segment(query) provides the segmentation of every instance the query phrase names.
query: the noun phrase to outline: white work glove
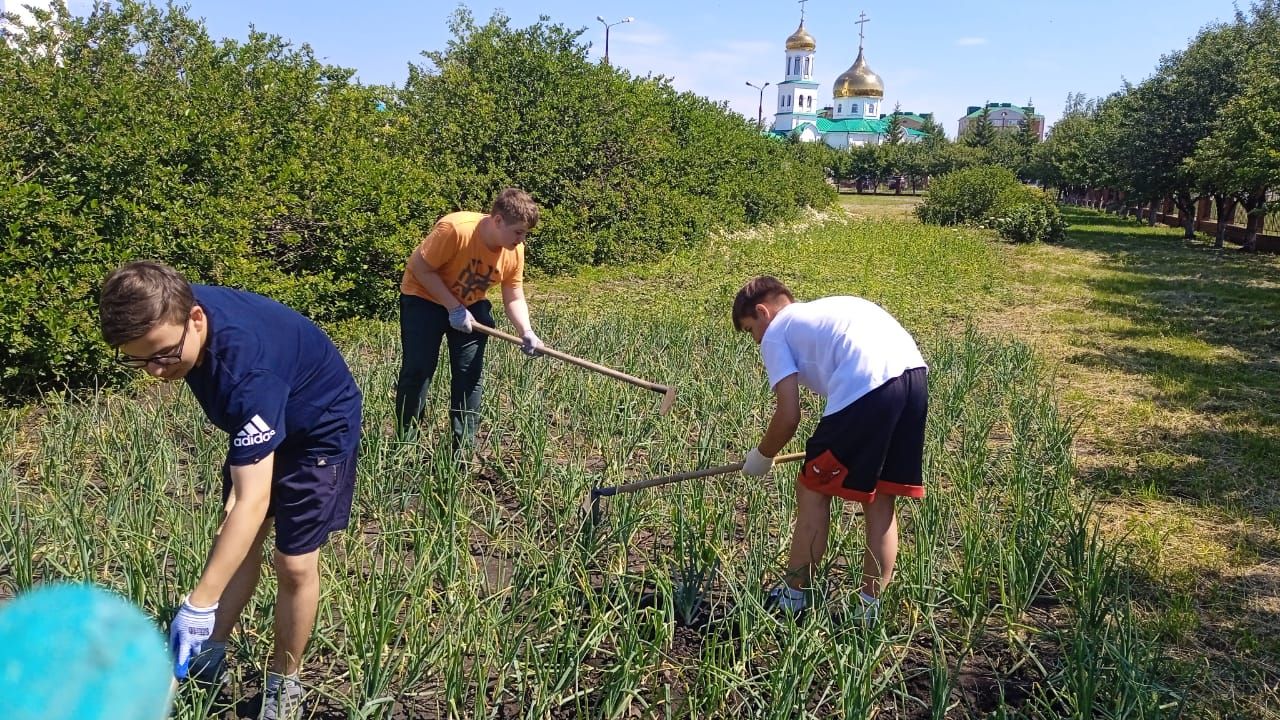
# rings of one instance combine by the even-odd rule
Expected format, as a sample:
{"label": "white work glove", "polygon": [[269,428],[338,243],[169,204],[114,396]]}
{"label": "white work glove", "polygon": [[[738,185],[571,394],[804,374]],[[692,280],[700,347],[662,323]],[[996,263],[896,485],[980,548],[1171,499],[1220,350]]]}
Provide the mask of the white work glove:
{"label": "white work glove", "polygon": [[762,455],[757,448],[753,448],[747,454],[743,462],[742,471],[744,475],[756,478],[760,478],[766,475],[772,467],[773,463],[773,458]]}
{"label": "white work glove", "polygon": [[465,305],[460,305],[449,311],[449,324],[456,330],[466,333],[472,333],[472,324],[475,322],[473,317]]}
{"label": "white work glove", "polygon": [[532,330],[528,330],[522,337],[523,342],[521,350],[529,357],[536,357],[540,354],[540,350],[543,346],[542,342]]}
{"label": "white work glove", "polygon": [[186,679],[188,672],[188,664],[191,658],[200,652],[204,643],[208,641],[213,631],[218,603],[209,608],[198,608],[191,605],[188,599],[184,598],[181,607],[171,623],[169,640],[170,648],[175,660],[174,672],[175,678]]}

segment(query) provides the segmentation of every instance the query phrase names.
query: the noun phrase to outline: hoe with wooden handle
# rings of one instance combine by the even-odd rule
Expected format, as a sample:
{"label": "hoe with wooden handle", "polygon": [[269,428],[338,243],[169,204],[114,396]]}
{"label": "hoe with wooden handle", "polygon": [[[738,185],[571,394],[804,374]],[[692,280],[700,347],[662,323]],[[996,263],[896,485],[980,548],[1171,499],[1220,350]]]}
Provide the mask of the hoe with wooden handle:
{"label": "hoe with wooden handle", "polygon": [[[538,349],[540,353],[589,370],[662,394],[663,398],[659,408],[659,415],[666,415],[670,410],[674,402],[676,392],[674,388],[632,376],[622,372],[569,354],[544,345]],[[479,323],[473,323],[473,329],[484,334],[523,347],[523,341],[515,336]]]}
{"label": "hoe with wooden handle", "polygon": [[[583,504],[583,511],[593,525],[598,523],[600,515],[599,501],[600,497],[610,497],[620,494],[632,493],[644,489],[675,483],[685,480],[701,478],[737,472],[743,468],[743,462],[741,462],[642,480],[618,486],[592,489],[589,497]],[[774,460],[775,465],[804,459],[805,452],[777,456]]]}

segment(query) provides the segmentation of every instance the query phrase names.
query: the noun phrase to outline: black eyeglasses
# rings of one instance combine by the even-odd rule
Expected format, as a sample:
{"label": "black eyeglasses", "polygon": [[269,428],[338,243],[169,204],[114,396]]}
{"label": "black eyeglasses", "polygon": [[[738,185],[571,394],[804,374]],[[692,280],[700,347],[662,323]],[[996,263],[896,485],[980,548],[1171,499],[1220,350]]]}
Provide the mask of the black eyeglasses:
{"label": "black eyeglasses", "polygon": [[115,362],[130,368],[143,368],[151,364],[162,366],[170,366],[180,362],[187,332],[190,326],[190,320],[184,324],[184,329],[178,343],[168,352],[142,358],[122,354],[117,346],[115,353]]}

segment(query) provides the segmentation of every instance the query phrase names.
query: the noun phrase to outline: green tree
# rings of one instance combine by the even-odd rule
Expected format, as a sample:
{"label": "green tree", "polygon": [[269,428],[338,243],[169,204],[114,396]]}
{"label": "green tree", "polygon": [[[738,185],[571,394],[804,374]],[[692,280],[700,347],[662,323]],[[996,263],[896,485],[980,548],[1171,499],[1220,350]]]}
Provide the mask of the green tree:
{"label": "green tree", "polygon": [[238,286],[274,297],[321,321],[392,313],[405,256],[438,214],[459,208],[483,208],[504,184],[525,185],[547,209],[528,258],[545,271],[644,257],[701,241],[712,229],[786,218],[803,206],[823,206],[835,196],[825,180],[823,150],[764,137],[723,104],[674,90],[664,78],[638,78],[588,61],[578,32],[544,22],[515,29],[501,15],[480,26],[464,10],[454,16],[454,38],[443,52],[428,54],[429,67],[412,66],[404,90],[358,84],[349,70],[319,62],[309,47],[253,31],[243,40],[215,40],[181,9],[120,0],[74,18],[61,4],[0,41],[0,275],[0,391],[7,396],[111,380],[112,365],[96,329],[96,292],[105,272],[129,257],[167,260],[198,281]]}
{"label": "green tree", "polygon": [[970,122],[963,137],[963,142],[971,147],[986,148],[994,142],[997,132],[989,119],[990,103],[985,103],[976,119]]}
{"label": "green tree", "polygon": [[111,370],[96,328],[96,289],[107,269],[130,257],[168,260],[195,278],[263,291],[323,320],[362,314],[389,306],[393,291],[366,279],[393,272],[390,257],[402,263],[405,213],[423,189],[405,180],[414,171],[392,161],[380,142],[381,121],[372,105],[383,89],[354,86],[350,71],[319,63],[306,45],[296,49],[277,37],[252,32],[244,42],[211,40],[202,25],[175,8],[162,9],[128,0],[96,5],[85,17],[72,16],[61,3],[0,44],[0,170],[7,179],[0,186],[0,268],[7,280],[0,292],[0,385],[6,393],[25,393],[85,382]]}
{"label": "green tree", "polygon": [[429,64],[412,68],[403,95],[414,155],[423,165],[444,167],[446,207],[481,207],[505,184],[527,188],[548,209],[530,263],[553,272],[581,265],[635,260],[701,241],[711,229],[784,217],[799,204],[825,204],[832,197],[820,159],[806,150],[804,143],[790,144],[759,135],[752,123],[730,112],[724,104],[675,90],[665,77],[635,77],[615,67],[589,62],[578,31],[543,21],[521,29],[499,12],[482,25],[462,8],[451,19],[452,39],[444,50],[425,54]]}
{"label": "green tree", "polygon": [[1038,183],[1045,187],[1060,187],[1060,179],[1055,174],[1051,156],[1051,146],[1044,142],[1040,142],[1032,150],[1027,167],[1025,171],[1027,179]]}
{"label": "green tree", "polygon": [[926,183],[931,171],[930,162],[931,148],[922,141],[902,144],[898,149],[898,164],[901,172],[909,183],[913,194]]}
{"label": "green tree", "polygon": [[1059,188],[1068,199],[1079,202],[1087,201],[1100,209],[1106,203],[1117,201],[1125,185],[1114,157],[1119,146],[1115,139],[1116,116],[1123,114],[1120,93],[1104,98],[1087,99],[1079,93],[1069,94],[1063,116],[1053,127],[1049,135],[1033,155],[1032,163],[1038,179],[1047,186]]}
{"label": "green tree", "polygon": [[[1210,134],[1199,143],[1187,164],[1188,171],[1211,183],[1242,204],[1248,216],[1244,246],[1245,250],[1254,250],[1267,208],[1268,190],[1280,187],[1280,94],[1280,2],[1270,0],[1254,4],[1244,40],[1249,50],[1241,68],[1240,91],[1226,103]],[[1220,231],[1217,246],[1223,244]]]}
{"label": "green tree", "polygon": [[1154,203],[1162,198],[1171,197],[1182,212],[1186,238],[1194,235],[1196,205],[1200,195],[1213,187],[1208,178],[1196,178],[1185,162],[1195,151],[1197,146],[1212,130],[1224,105],[1239,92],[1242,64],[1249,51],[1246,37],[1247,23],[1238,17],[1234,22],[1209,26],[1201,30],[1186,49],[1164,56],[1153,77],[1134,87],[1127,88],[1119,103],[1124,109],[1115,117],[1111,154],[1118,175],[1136,196]]}
{"label": "green tree", "polygon": [[1032,166],[1036,148],[1040,143],[1040,139],[1033,127],[1029,118],[1024,118],[1019,124],[1015,137],[1018,149],[1018,168],[1014,172],[1025,181],[1034,180]]}
{"label": "green tree", "polygon": [[958,170],[990,163],[986,149],[969,146],[961,142],[950,142],[934,149],[930,156],[931,176],[935,177]]}
{"label": "green tree", "polygon": [[857,184],[857,188],[860,193],[866,188],[870,188],[873,193],[877,191],[880,184],[884,182],[887,172],[884,160],[884,155],[879,151],[877,146],[866,144],[853,147],[850,151],[850,174],[854,177]]}
{"label": "green tree", "polygon": [[1025,148],[1019,141],[1017,134],[1009,132],[998,132],[987,146],[979,149],[985,152],[988,163],[1004,167],[1019,177],[1023,175],[1028,163],[1028,158]]}
{"label": "green tree", "polygon": [[888,116],[885,134],[885,138],[884,142],[890,145],[897,145],[903,142],[905,132],[903,127],[900,108],[900,104],[895,104],[893,112]]}
{"label": "green tree", "polygon": [[1040,140],[1029,119],[1025,118],[1019,122],[1016,138],[1026,154],[1029,156],[1035,146],[1039,144]]}
{"label": "green tree", "polygon": [[923,135],[923,141],[927,144],[934,145],[947,142],[947,139],[944,128],[934,120],[931,114],[925,116],[921,126],[920,131]]}

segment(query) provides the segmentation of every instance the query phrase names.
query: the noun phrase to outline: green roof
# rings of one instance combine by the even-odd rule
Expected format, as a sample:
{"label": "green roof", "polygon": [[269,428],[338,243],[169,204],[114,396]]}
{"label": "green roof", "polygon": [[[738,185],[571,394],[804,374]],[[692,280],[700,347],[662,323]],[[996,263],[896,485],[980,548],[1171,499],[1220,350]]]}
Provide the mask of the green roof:
{"label": "green roof", "polygon": [[[1029,113],[1027,108],[1013,104],[993,103],[988,103],[986,107],[989,113],[1004,109],[1014,110],[1024,115],[1039,116],[1033,111]],[[981,116],[983,108],[979,108],[965,116],[967,118],[976,118]]]}
{"label": "green roof", "polygon": [[[817,127],[820,133],[841,132],[872,134],[887,134],[889,122],[887,117],[883,119],[874,119],[852,118],[836,120],[820,117],[817,120]],[[904,134],[915,137],[921,137],[926,134],[914,128],[902,126]]]}
{"label": "green roof", "polygon": [[817,121],[818,130],[824,134],[832,132],[843,132],[873,134],[883,134],[887,127],[887,121],[876,119],[851,118],[836,120],[819,117]]}
{"label": "green roof", "polygon": [[[886,134],[888,130],[888,119],[873,119],[853,118],[837,120],[821,117],[817,117],[816,122],[816,129],[822,135],[834,132],[841,132],[880,135]],[[928,134],[902,125],[904,136],[915,137],[924,137]],[[769,129],[768,133],[783,137],[787,137],[788,133]],[[804,125],[814,126],[815,123],[806,121],[795,129],[803,129]]]}

